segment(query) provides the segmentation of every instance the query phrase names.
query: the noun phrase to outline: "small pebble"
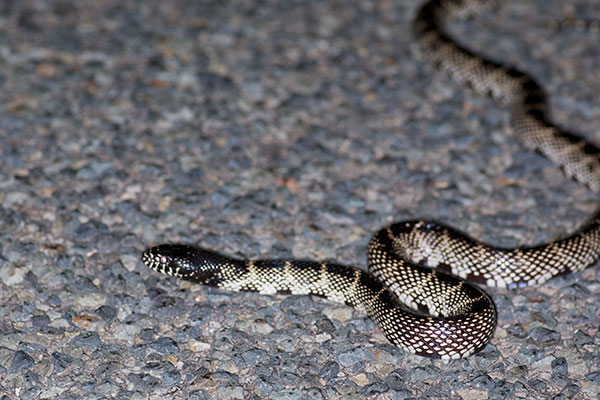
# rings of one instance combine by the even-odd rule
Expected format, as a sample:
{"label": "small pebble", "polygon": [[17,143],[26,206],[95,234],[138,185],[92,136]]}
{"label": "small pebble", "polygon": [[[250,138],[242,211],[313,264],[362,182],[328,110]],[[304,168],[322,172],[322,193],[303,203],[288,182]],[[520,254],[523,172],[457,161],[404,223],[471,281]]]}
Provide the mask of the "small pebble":
{"label": "small pebble", "polygon": [[150,343],[150,347],[157,351],[161,354],[169,354],[174,355],[179,354],[179,348],[176,342],[172,338],[166,337],[161,337],[154,341],[155,342]]}
{"label": "small pebble", "polygon": [[23,351],[20,350],[15,352],[9,371],[11,373],[16,373],[22,370],[31,368],[35,363],[34,359],[29,355]]}

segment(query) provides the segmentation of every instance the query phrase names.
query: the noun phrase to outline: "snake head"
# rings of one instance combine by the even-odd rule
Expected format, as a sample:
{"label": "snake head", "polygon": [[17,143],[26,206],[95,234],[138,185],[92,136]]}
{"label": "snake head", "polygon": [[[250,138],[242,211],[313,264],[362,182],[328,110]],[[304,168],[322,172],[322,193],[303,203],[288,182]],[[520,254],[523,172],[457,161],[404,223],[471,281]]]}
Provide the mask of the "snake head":
{"label": "snake head", "polygon": [[144,264],[155,271],[179,278],[190,280],[194,280],[195,268],[195,257],[197,252],[195,248],[185,245],[177,245],[168,244],[161,245],[147,249],[142,255],[142,260]]}

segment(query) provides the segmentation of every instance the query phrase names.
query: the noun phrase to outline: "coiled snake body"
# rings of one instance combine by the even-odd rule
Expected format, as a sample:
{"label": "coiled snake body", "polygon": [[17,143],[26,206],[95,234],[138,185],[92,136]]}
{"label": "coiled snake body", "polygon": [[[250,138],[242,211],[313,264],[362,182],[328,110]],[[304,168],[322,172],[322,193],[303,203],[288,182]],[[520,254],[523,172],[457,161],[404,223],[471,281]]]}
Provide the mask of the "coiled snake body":
{"label": "coiled snake body", "polygon": [[[237,260],[208,250],[182,245],[162,245],[145,250],[142,261],[154,270],[187,280],[233,290],[255,291],[265,294],[283,293],[316,295],[353,306],[369,315],[392,343],[409,352],[425,356],[444,359],[465,357],[479,350],[489,341],[496,324],[496,309],[487,294],[466,280],[493,286],[513,288],[541,283],[556,275],[581,270],[594,263],[600,255],[600,220],[596,218],[578,232],[564,239],[536,247],[515,249],[499,249],[476,241],[450,228],[434,222],[414,221],[396,223],[378,231],[369,243],[367,259],[370,273],[352,267],[311,261],[287,260]],[[489,6],[490,0],[435,0],[427,3],[418,11],[414,24],[414,30],[423,51],[441,70],[448,72],[457,82],[472,86],[476,91],[490,94],[512,108],[512,127],[527,146],[540,152],[553,161],[569,175],[596,192],[600,192],[600,150],[576,136],[553,125],[547,118],[545,96],[537,81],[516,69],[484,59],[458,44],[445,32],[444,25],[448,18],[476,13]],[[444,268],[448,273],[422,266]]]}

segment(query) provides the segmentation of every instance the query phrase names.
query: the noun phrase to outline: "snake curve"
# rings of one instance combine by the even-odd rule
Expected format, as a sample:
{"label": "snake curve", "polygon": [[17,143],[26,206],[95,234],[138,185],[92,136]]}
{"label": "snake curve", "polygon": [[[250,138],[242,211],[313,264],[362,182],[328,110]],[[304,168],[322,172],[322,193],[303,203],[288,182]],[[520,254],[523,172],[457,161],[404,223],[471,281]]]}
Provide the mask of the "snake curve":
{"label": "snake curve", "polygon": [[[378,231],[369,242],[367,256],[369,272],[343,265],[300,260],[243,260],[231,258],[209,250],[178,244],[165,244],[147,249],[142,256],[143,263],[156,271],[198,283],[238,291],[254,291],[264,294],[311,294],[353,306],[371,317],[390,342],[408,352],[433,358],[452,359],[468,356],[480,350],[488,343],[495,329],[497,317],[494,304],[487,294],[469,281],[491,286],[514,288],[542,283],[554,276],[584,269],[597,261],[600,255],[600,218],[596,215],[589,223],[571,236],[539,246],[511,249],[493,247],[475,240],[451,228],[432,221],[408,221],[395,223]],[[575,135],[556,126],[549,119],[544,91],[535,80],[517,69],[485,59],[459,44],[446,32],[445,25],[453,18],[460,18],[485,11],[494,2],[490,0],[434,0],[422,5],[412,25],[422,53],[457,82],[472,87],[476,92],[488,94],[511,109],[511,126],[526,146],[541,153],[551,160],[569,176],[596,192],[600,192],[600,149]]]}

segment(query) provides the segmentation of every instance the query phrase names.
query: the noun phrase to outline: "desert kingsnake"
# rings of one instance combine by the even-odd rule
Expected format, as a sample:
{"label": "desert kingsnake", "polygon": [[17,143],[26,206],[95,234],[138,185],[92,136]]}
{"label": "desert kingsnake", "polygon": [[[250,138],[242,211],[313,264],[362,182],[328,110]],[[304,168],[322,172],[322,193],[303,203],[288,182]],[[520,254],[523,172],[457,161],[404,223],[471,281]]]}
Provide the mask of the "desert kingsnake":
{"label": "desert kingsnake", "polygon": [[[496,310],[490,298],[481,290],[463,279],[490,285],[511,288],[541,283],[554,276],[586,268],[597,260],[600,252],[600,221],[595,218],[588,225],[568,238],[532,248],[508,249],[494,248],[476,241],[452,229],[433,222],[415,221],[397,223],[378,231],[370,241],[367,255],[370,274],[352,267],[310,261],[288,260],[237,260],[210,251],[182,245],[162,245],[146,250],[142,256],[143,262],[154,270],[191,281],[233,290],[256,291],[265,294],[283,293],[320,295],[334,301],[349,304],[369,315],[392,343],[411,353],[437,358],[457,358],[467,356],[481,349],[488,341],[496,325]],[[582,139],[553,125],[547,118],[545,93],[535,80],[516,69],[484,59],[454,42],[443,28],[448,19],[477,13],[489,6],[490,0],[439,0],[426,3],[418,12],[414,22],[414,29],[423,53],[460,83],[472,86],[476,91],[490,94],[512,109],[512,125],[517,134],[529,148],[537,150],[563,168],[566,173],[596,192],[600,192],[600,150]],[[416,264],[449,270],[452,275]]]}

